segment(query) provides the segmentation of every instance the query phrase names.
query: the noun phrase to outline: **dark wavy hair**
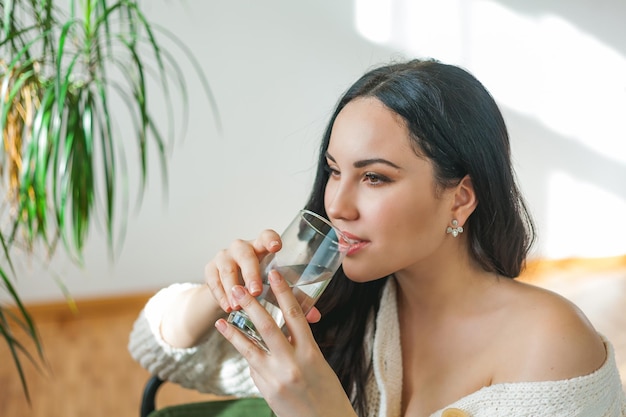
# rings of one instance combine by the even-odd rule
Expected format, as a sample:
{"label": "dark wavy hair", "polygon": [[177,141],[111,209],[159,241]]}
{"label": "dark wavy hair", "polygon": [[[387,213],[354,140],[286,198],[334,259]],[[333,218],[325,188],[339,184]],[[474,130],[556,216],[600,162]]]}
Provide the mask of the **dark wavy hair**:
{"label": "dark wavy hair", "polygon": [[[517,277],[523,268],[527,254],[535,238],[535,231],[532,220],[516,183],[511,161],[509,138],[501,112],[491,95],[477,79],[464,69],[432,60],[413,60],[379,67],[367,72],[350,87],[339,101],[325,131],[321,145],[315,182],[306,207],[325,216],[324,195],[328,177],[325,156],[336,117],[349,102],[360,97],[374,97],[405,120],[415,153],[429,159],[434,165],[435,179],[440,189],[456,185],[466,174],[471,178],[478,202],[477,206],[464,226],[468,239],[471,256],[484,270],[511,278]],[[323,318],[311,328],[326,358],[337,374],[359,415],[365,415],[365,386],[370,365],[365,358],[364,342],[366,319],[378,312],[382,289],[388,277],[366,283],[351,282],[340,268],[317,304]]]}

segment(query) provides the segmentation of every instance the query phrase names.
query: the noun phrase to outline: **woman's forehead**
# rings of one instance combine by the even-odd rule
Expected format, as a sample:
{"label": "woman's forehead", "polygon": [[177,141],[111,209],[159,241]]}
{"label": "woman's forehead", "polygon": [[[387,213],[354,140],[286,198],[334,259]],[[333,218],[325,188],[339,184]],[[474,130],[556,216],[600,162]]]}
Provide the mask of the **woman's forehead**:
{"label": "woman's forehead", "polygon": [[340,153],[358,158],[378,157],[382,155],[396,155],[409,154],[415,158],[414,144],[408,129],[402,117],[392,111],[376,98],[366,97],[353,100],[342,109],[333,123],[328,150],[330,154]]}

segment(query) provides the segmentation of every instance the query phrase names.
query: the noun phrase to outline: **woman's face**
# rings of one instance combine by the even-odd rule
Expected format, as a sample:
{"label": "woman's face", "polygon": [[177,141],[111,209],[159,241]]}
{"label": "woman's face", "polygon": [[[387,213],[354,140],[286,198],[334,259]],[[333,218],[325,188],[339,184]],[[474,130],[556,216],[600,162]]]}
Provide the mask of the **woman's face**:
{"label": "woman's face", "polygon": [[370,281],[395,273],[408,272],[416,268],[428,268],[428,262],[434,262],[446,237],[445,231],[451,220],[451,193],[442,190],[437,194],[432,163],[425,158],[417,156],[411,147],[408,130],[402,118],[388,109],[378,99],[366,97],[353,100],[342,109],[335,120],[326,157],[330,174],[325,193],[325,207],[330,220],[339,228],[358,241],[349,252],[343,263],[344,271],[349,278],[358,282]]}

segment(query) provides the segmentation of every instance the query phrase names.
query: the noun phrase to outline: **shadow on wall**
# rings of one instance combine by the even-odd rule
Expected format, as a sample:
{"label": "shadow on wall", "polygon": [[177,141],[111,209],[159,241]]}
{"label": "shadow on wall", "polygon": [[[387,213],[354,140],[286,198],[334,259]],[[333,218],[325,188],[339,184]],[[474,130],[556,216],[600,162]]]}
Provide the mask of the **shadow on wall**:
{"label": "shadow on wall", "polygon": [[[605,44],[615,49],[625,51],[626,27],[623,22],[626,16],[626,2],[620,1],[613,1],[593,2],[577,0],[571,1],[557,1],[547,2],[543,0],[495,0],[500,4],[525,15],[538,17],[550,13],[561,17],[582,30],[592,34]],[[585,59],[585,54],[581,50],[581,59]]]}
{"label": "shadow on wall", "polygon": [[505,109],[505,116],[512,136],[513,154],[519,176],[523,177],[523,191],[531,206],[539,231],[540,252],[548,257],[559,258],[577,256],[609,256],[626,254],[626,248],[615,229],[616,221],[626,210],[626,164],[608,157],[581,143],[553,131],[532,117]]}

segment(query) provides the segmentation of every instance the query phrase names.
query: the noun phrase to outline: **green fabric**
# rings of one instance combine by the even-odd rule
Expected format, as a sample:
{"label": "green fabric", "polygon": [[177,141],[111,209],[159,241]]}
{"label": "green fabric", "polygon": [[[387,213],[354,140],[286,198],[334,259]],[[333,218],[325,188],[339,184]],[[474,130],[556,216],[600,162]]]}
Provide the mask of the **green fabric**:
{"label": "green fabric", "polygon": [[239,398],[241,399],[224,400],[204,402],[198,402],[166,407],[154,411],[147,417],[276,417],[263,398]]}

